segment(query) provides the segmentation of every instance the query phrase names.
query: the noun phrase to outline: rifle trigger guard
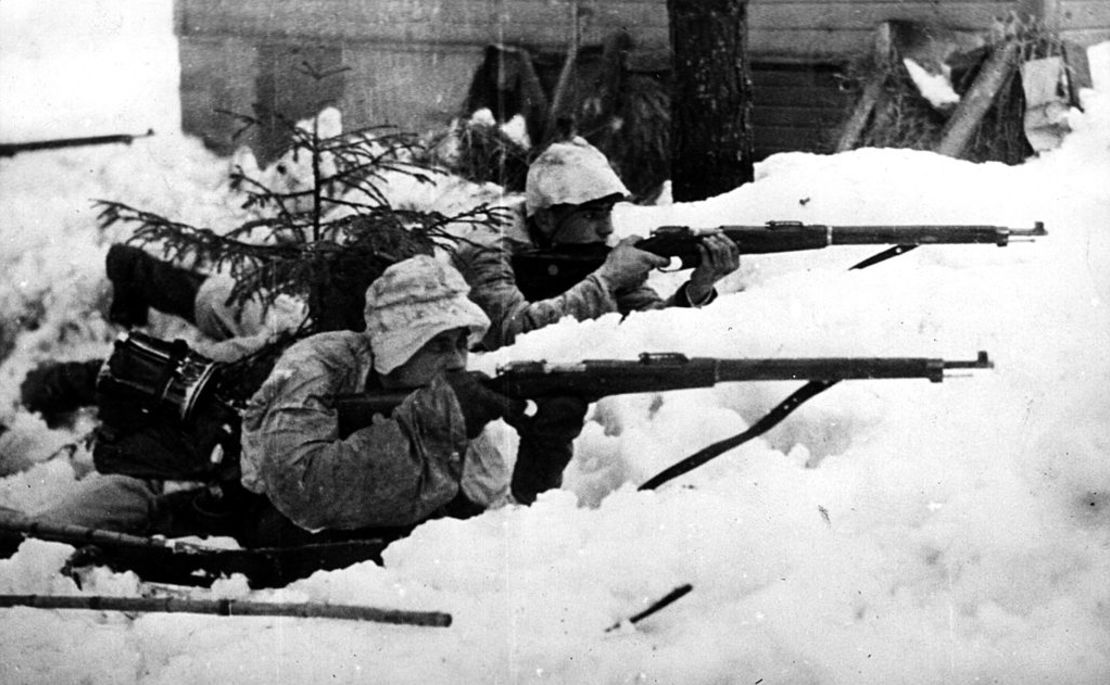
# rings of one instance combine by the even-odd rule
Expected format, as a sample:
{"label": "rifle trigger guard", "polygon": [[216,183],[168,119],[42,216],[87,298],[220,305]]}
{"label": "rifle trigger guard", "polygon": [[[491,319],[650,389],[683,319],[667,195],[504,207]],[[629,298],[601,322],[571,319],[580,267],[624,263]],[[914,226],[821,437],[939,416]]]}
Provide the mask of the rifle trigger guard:
{"label": "rifle trigger guard", "polygon": [[670,263],[665,267],[658,267],[657,270],[662,273],[674,273],[683,270],[681,258],[677,257],[670,257]]}

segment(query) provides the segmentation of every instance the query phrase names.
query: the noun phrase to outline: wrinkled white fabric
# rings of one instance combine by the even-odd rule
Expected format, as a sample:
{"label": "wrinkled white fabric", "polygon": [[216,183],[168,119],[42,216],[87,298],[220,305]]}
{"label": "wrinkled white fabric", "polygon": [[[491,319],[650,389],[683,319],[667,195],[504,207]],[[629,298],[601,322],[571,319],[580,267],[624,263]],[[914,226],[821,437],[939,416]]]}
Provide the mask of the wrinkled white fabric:
{"label": "wrinkled white fabric", "polygon": [[195,297],[194,312],[197,328],[212,341],[198,341],[195,346],[198,352],[216,361],[225,362],[236,361],[261,348],[282,332],[295,330],[305,320],[307,313],[304,303],[288,296],[280,296],[266,309],[257,298],[250,299],[241,305],[229,306],[228,299],[236,283],[229,275],[218,273],[207,277],[199,288]]}
{"label": "wrinkled white fabric", "polygon": [[251,399],[242,419],[242,482],[248,490],[267,495],[278,510],[307,531],[410,525],[434,516],[462,490],[474,503],[487,506],[501,501],[508,488],[508,465],[493,443],[484,439],[466,441],[465,422],[455,394],[441,377],[409,395],[388,417],[377,416],[372,423],[340,439],[337,411],[328,404],[328,397],[364,391],[373,360],[367,335],[347,331],[334,331],[309,337],[288,348],[258,392]]}
{"label": "wrinkled white fabric", "polygon": [[427,342],[440,333],[456,328],[469,328],[471,346],[480,340],[490,325],[489,319],[481,309],[467,298],[470,289],[463,277],[452,267],[426,255],[420,255],[390,266],[367,288],[365,309],[366,331],[373,349],[375,370],[384,375],[404,363]]}
{"label": "wrinkled white fabric", "polygon": [[572,141],[552,144],[530,165],[526,181],[526,210],[529,217],[538,210],[561,204],[577,205],[613,196],[619,199],[627,197],[630,193],[615,172],[602,152],[580,137],[575,137]]}

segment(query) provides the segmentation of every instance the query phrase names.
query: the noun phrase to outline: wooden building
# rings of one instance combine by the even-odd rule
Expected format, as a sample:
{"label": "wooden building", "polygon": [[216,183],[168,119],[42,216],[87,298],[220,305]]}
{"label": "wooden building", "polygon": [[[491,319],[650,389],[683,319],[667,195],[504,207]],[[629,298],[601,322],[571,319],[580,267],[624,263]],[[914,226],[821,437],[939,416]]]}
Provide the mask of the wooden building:
{"label": "wooden building", "polygon": [[[489,43],[523,46],[536,54],[564,52],[577,25],[583,46],[600,46],[605,37],[623,28],[636,45],[628,69],[666,70],[669,39],[666,0],[176,0],[176,29],[180,46],[183,127],[219,151],[230,152],[236,121],[217,111],[250,112],[254,102],[290,117],[306,117],[328,102],[339,105],[348,127],[390,123],[414,132],[441,126],[460,113],[471,79]],[[836,129],[853,97],[839,79],[850,59],[870,49],[874,28],[886,20],[907,20],[981,32],[1010,13],[1037,18],[1069,39],[1086,46],[1110,38],[1110,3],[1106,0],[750,0],[748,7],[749,44],[754,88],[754,121],[757,159],[784,150],[829,151],[835,141]],[[246,140],[267,156],[281,143],[262,132]],[[303,72],[305,62],[338,75],[317,80]]]}

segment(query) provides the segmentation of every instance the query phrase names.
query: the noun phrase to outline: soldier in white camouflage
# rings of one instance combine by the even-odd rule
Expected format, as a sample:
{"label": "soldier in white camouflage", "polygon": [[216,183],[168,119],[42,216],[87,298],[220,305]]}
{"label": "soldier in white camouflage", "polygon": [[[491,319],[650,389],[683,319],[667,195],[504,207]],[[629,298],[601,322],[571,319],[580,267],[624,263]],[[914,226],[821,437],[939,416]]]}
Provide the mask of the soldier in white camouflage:
{"label": "soldier in white camouflage", "polygon": [[666,300],[644,283],[651,269],[668,266],[668,259],[634,248],[637,238],[627,238],[614,246],[602,266],[558,296],[531,302],[518,286],[511,259],[519,250],[608,242],[613,232],[611,213],[614,205],[629,193],[603,154],[580,137],[550,146],[529,167],[525,196],[525,220],[478,244],[461,248],[455,262],[471,287],[471,297],[493,322],[483,342],[489,351],[512,343],[517,335],[554,323],[567,315],[583,321],[614,312],[622,313],[671,306],[704,306],[717,297],[713,284],[739,267],[739,251],[734,242],[719,234],[708,234],[701,243],[702,260],[687,282]]}
{"label": "soldier in white camouflage", "polygon": [[[700,246],[701,262],[686,282],[666,300],[644,283],[651,269],[668,266],[669,260],[633,246],[637,238],[626,238],[611,248],[602,266],[554,297],[530,300],[518,285],[512,257],[522,250],[608,243],[613,233],[611,213],[615,204],[628,196],[628,191],[603,154],[580,137],[569,141],[552,144],[531,164],[525,185],[525,220],[482,243],[463,247],[456,253],[456,263],[472,288],[470,296],[490,318],[491,326],[483,341],[484,349],[493,350],[512,343],[518,335],[556,322],[567,316],[582,321],[615,312],[624,313],[672,306],[701,307],[716,299],[715,282],[739,268],[739,253],[736,244],[719,233],[706,234]],[[580,433],[588,405],[576,397],[547,398],[540,408],[536,430],[522,438],[518,459],[533,460],[514,469],[512,490],[519,501],[531,502],[536,493],[561,486],[563,471],[573,455],[572,440]]]}

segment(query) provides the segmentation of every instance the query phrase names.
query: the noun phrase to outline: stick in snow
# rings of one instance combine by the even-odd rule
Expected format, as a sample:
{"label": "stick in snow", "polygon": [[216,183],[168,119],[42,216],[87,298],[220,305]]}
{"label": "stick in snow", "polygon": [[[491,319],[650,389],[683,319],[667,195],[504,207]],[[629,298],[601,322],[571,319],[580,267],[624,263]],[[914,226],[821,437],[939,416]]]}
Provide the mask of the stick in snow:
{"label": "stick in snow", "polygon": [[[692,590],[692,584],[685,584],[676,588],[644,610],[627,619],[628,623],[633,624],[657,612],[687,594]],[[625,621],[620,621],[605,629],[605,632],[610,632],[619,628]]]}
{"label": "stick in snow", "polygon": [[453,620],[448,613],[390,610],[354,605],[342,605],[253,602],[227,599],[205,600],[172,598],[146,598],[89,596],[0,595],[0,608],[23,606],[42,609],[83,609],[107,611],[215,614],[222,616],[285,616],[305,618],[329,618],[448,628]]}

